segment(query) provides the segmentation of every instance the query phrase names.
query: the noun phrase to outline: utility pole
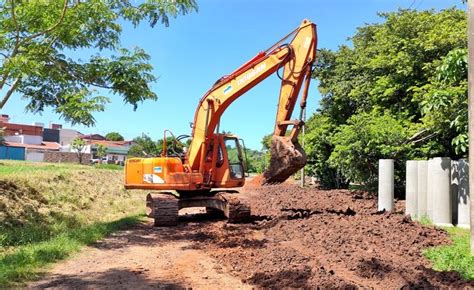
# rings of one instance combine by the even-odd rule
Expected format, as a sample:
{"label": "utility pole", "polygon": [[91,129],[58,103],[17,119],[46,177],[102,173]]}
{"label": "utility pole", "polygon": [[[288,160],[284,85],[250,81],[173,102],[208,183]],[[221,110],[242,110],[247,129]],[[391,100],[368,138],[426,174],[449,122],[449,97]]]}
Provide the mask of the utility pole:
{"label": "utility pole", "polygon": [[471,240],[470,244],[471,248],[471,255],[474,255],[474,198],[473,194],[474,190],[474,167],[473,169],[474,161],[474,86],[474,16],[474,0],[467,0],[468,10],[468,113],[468,122],[469,148],[469,155],[468,157],[470,166],[469,175],[469,181],[470,211],[470,228]]}

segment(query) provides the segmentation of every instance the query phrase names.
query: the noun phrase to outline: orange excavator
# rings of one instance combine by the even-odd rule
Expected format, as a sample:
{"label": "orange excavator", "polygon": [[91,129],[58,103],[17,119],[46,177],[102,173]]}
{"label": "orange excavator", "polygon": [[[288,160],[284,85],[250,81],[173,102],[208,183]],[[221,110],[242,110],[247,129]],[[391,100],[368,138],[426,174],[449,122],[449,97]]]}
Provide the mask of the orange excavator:
{"label": "orange excavator", "polygon": [[[305,19],[300,26],[268,49],[260,53],[230,74],[219,79],[201,99],[195,113],[191,136],[167,136],[165,130],[163,151],[160,157],[130,158],[125,163],[125,188],[130,189],[143,189],[153,191],[147,195],[148,216],[154,218],[155,226],[166,226],[178,224],[178,210],[189,207],[204,207],[209,211],[222,211],[230,222],[240,222],[250,218],[250,205],[234,191],[228,189],[242,187],[245,182],[245,171],[246,165],[245,150],[237,136],[219,132],[220,118],[228,107],[238,98],[265,79],[276,72],[281,80],[281,87],[274,131],[272,138],[270,162],[268,169],[263,174],[263,184],[269,184],[283,182],[306,164],[306,154],[298,142],[298,135],[303,125],[302,116],[306,103],[313,66],[315,62],[317,41],[316,25]],[[185,137],[191,137],[189,148],[185,153],[172,150]],[[303,91],[300,103],[301,112],[298,119],[290,120],[302,87]],[[169,137],[173,139],[172,144],[166,144]]]}

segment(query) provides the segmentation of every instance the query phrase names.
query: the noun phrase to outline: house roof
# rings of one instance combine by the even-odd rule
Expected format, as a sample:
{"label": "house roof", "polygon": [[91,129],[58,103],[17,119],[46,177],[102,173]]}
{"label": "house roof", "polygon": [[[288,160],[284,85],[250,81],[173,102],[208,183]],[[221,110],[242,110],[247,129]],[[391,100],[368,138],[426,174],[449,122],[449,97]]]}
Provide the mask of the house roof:
{"label": "house roof", "polygon": [[20,124],[4,122],[0,122],[0,127],[4,128],[4,132],[6,136],[9,136],[17,134],[25,135],[42,136],[43,132],[43,127],[39,126]]}
{"label": "house roof", "polygon": [[99,140],[85,140],[90,142],[87,143],[94,145],[102,145],[109,148],[110,147],[128,147],[132,145],[133,143],[133,141],[117,141]]}
{"label": "house roof", "polygon": [[7,146],[14,147],[21,147],[29,149],[51,150],[59,150],[61,146],[59,143],[53,142],[43,142],[40,144],[27,144],[12,142],[7,142],[9,141],[3,143]]}
{"label": "house roof", "polygon": [[99,134],[86,134],[88,135],[84,135],[80,136],[81,139],[94,141],[97,140],[105,140],[107,139],[103,136]]}

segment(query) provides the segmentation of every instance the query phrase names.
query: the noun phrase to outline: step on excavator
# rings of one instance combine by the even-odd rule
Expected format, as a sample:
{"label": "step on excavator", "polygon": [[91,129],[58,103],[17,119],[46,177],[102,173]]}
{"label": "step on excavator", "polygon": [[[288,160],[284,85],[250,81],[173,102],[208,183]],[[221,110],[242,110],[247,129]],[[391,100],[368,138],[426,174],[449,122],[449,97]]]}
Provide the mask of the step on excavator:
{"label": "step on excavator", "polygon": [[[220,78],[201,99],[195,113],[191,136],[182,135],[175,138],[169,130],[165,130],[162,155],[158,157],[130,158],[125,163],[125,188],[151,190],[146,199],[148,216],[154,219],[155,226],[170,226],[178,224],[178,213],[180,209],[191,207],[205,207],[208,212],[222,212],[231,223],[245,222],[250,219],[250,204],[232,190],[244,186],[246,173],[246,161],[243,141],[236,136],[219,132],[220,118],[228,107],[238,98],[275,72],[281,80],[281,86],[274,130],[271,142],[270,163],[263,175],[263,185],[283,182],[306,164],[306,154],[298,142],[298,135],[304,123],[302,118],[306,103],[311,76],[316,56],[317,39],[316,25],[308,20],[303,20],[300,26],[265,51],[261,52],[230,74]],[[302,88],[299,119],[290,120]],[[188,149],[183,152],[176,149],[185,137],[191,138]]]}

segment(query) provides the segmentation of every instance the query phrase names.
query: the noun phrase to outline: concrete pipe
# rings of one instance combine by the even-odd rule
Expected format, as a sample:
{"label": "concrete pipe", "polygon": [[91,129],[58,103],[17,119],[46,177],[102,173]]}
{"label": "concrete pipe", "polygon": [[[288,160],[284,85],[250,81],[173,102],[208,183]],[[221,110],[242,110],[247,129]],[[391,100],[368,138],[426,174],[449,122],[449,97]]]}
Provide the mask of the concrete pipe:
{"label": "concrete pipe", "polygon": [[427,165],[427,181],[426,202],[426,215],[432,222],[433,218],[433,174],[434,172],[435,164],[433,159],[429,159]]}
{"label": "concrete pipe", "polygon": [[450,174],[451,170],[451,159],[448,157],[439,157],[433,158],[433,162],[429,163],[429,174],[431,174],[432,192],[433,196],[432,203],[432,220],[435,225],[444,226],[448,226],[452,225],[452,210],[450,189],[451,185],[451,178]]}
{"label": "concrete pipe", "polygon": [[408,160],[406,163],[406,201],[405,206],[406,204],[405,213],[406,215],[410,215],[415,218],[417,214],[417,207],[418,199],[417,201],[418,191],[418,170],[417,168],[418,162],[414,160]]}
{"label": "concrete pipe", "polygon": [[457,205],[458,211],[458,219],[457,219],[459,227],[468,228],[470,227],[470,205],[469,182],[469,165],[467,159],[460,159],[458,162],[458,180],[459,178],[458,191]]}
{"label": "concrete pipe", "polygon": [[420,219],[427,216],[427,187],[428,165],[428,160],[419,160],[417,166],[417,178],[418,176],[417,185],[418,189],[417,190],[418,195],[417,198],[417,218]]}
{"label": "concrete pipe", "polygon": [[450,188],[451,202],[452,222],[454,225],[458,224],[458,201],[459,179],[459,172],[458,168],[459,162],[458,160],[452,160],[451,163],[451,181]]}
{"label": "concrete pipe", "polygon": [[379,159],[379,167],[378,190],[378,210],[380,211],[385,209],[387,211],[394,211],[394,159]]}

